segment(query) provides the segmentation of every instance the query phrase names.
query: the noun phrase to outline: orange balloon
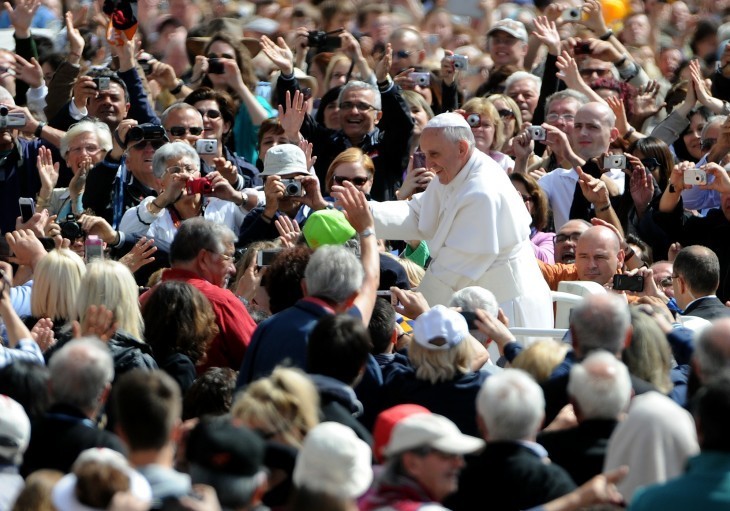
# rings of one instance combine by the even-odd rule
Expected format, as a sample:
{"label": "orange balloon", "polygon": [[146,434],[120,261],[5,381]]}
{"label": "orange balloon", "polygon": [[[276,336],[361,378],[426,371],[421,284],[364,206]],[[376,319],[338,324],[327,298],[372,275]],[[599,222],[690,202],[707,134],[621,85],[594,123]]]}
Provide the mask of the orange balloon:
{"label": "orange balloon", "polygon": [[606,23],[610,25],[623,19],[628,13],[628,7],[625,1],[621,0],[601,0],[603,15]]}

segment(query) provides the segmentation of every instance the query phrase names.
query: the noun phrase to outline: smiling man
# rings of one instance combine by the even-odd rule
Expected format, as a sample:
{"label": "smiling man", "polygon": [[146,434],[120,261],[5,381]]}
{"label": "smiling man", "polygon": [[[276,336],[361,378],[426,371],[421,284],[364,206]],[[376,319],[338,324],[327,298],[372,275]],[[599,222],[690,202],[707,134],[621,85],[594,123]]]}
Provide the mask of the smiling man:
{"label": "smiling man", "polygon": [[387,239],[410,240],[427,240],[433,260],[419,288],[431,305],[448,303],[453,293],[467,286],[481,286],[493,292],[513,325],[546,328],[553,326],[550,294],[540,275],[529,239],[531,219],[519,196],[514,190],[504,170],[492,159],[474,148],[474,136],[464,117],[453,113],[445,113],[435,117],[425,126],[419,143],[426,156],[426,165],[437,177],[422,195],[417,194],[411,201],[371,202],[378,237]]}

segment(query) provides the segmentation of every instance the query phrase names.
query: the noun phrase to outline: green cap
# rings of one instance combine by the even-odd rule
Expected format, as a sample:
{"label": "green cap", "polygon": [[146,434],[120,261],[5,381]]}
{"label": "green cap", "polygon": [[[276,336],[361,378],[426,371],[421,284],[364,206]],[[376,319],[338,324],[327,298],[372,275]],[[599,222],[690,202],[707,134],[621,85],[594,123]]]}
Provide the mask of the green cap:
{"label": "green cap", "polygon": [[351,226],[345,216],[341,211],[330,209],[324,209],[313,213],[308,217],[304,226],[303,231],[304,236],[309,246],[314,249],[318,248],[325,245],[341,245],[353,237],[356,233],[355,229]]}

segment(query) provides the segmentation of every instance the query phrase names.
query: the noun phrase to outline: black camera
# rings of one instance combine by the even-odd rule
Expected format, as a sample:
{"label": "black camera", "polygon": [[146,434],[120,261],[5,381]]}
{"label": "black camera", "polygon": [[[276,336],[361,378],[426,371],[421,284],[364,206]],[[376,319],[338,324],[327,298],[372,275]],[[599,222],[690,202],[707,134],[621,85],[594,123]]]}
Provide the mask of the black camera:
{"label": "black camera", "polygon": [[331,48],[339,48],[341,45],[341,39],[336,35],[343,32],[343,29],[339,29],[331,32],[317,31],[308,31],[308,46],[316,48],[326,47]]}
{"label": "black camera", "polygon": [[219,58],[208,58],[208,74],[224,74],[224,66],[222,60]]}
{"label": "black camera", "polygon": [[158,140],[167,142],[169,141],[165,130],[162,126],[149,123],[138,125],[129,129],[126,136],[125,145],[143,140]]}
{"label": "black camera", "polygon": [[84,236],[85,234],[82,227],[76,220],[75,214],[68,214],[65,221],[58,223],[61,230],[62,237],[73,241]]}

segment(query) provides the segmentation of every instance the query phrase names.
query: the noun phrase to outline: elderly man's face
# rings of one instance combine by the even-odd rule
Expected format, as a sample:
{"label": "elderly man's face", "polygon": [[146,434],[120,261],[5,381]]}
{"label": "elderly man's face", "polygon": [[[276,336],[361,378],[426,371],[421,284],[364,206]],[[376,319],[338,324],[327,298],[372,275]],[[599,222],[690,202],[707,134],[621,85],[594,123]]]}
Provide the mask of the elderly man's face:
{"label": "elderly man's face", "polygon": [[426,164],[427,168],[436,174],[440,183],[445,185],[451,182],[456,176],[462,168],[468,158],[468,144],[465,140],[457,143],[446,142],[443,137],[443,129],[433,128],[427,128],[422,133],[420,139],[420,144],[421,150],[426,154]]}
{"label": "elderly man's face", "polygon": [[524,122],[528,122],[532,120],[533,113],[536,109],[539,98],[539,90],[535,81],[527,78],[515,82],[505,91],[506,95],[515,101],[519,106],[522,116]]}
{"label": "elderly man's face", "polygon": [[76,136],[69,142],[68,151],[65,156],[66,163],[75,175],[78,173],[83,163],[88,161],[92,166],[99,162],[105,157],[106,153],[101,147],[96,133],[90,132],[83,132]]}
{"label": "elderly man's face", "polygon": [[561,227],[554,238],[555,248],[554,253],[556,262],[567,264],[575,262],[576,254],[575,252],[578,239],[589,227],[585,222],[577,220],[570,220]]}
{"label": "elderly man's face", "polygon": [[179,141],[185,142],[194,147],[197,140],[201,139],[204,127],[203,124],[203,119],[200,113],[192,108],[180,108],[171,112],[167,117],[164,124],[165,129],[171,142]]}
{"label": "elderly man's face", "polygon": [[408,453],[404,455],[404,462],[408,474],[422,486],[436,502],[441,502],[449,495],[458,489],[458,481],[459,475],[464,465],[463,456],[450,454],[435,450],[430,450],[427,454],[423,455]]}
{"label": "elderly man's face", "polygon": [[623,251],[621,251],[618,238],[610,229],[603,227],[591,227],[579,238],[576,248],[576,268],[578,275],[578,280],[595,282],[601,285],[605,285],[611,282],[623,261]]}
{"label": "elderly man's face", "polygon": [[598,103],[589,103],[578,110],[574,123],[571,138],[571,145],[576,154],[586,160],[597,157],[608,151],[611,142],[619,134],[610,119],[610,113]]}
{"label": "elderly man's face", "polygon": [[495,67],[506,65],[514,65],[521,66],[523,62],[527,47],[526,43],[508,33],[499,30],[492,33],[488,38],[488,48],[489,52],[492,57]]}
{"label": "elderly man's face", "polygon": [[340,102],[340,109],[339,113],[341,129],[347,137],[353,141],[359,142],[364,136],[373,130],[382,113],[373,106],[375,102],[375,91],[368,89],[354,89],[345,91]]}
{"label": "elderly man's face", "polygon": [[572,133],[575,117],[580,105],[575,99],[569,98],[551,101],[545,120],[549,124],[556,127],[568,135]]}

